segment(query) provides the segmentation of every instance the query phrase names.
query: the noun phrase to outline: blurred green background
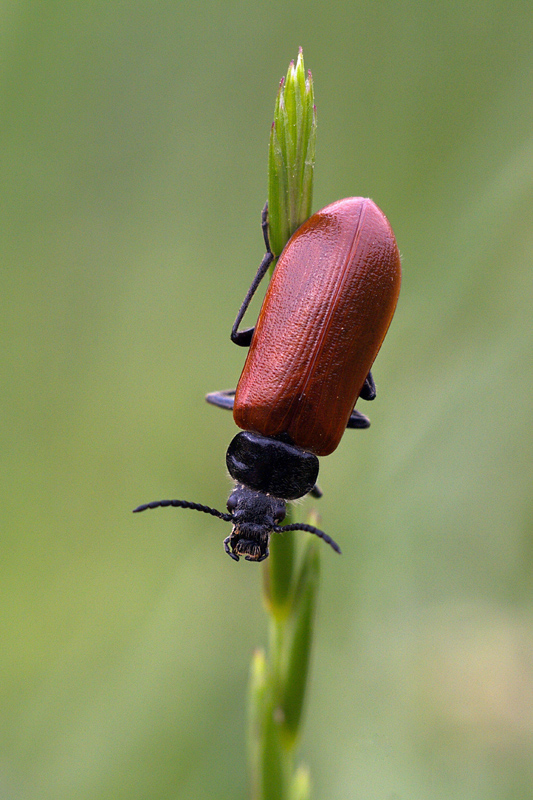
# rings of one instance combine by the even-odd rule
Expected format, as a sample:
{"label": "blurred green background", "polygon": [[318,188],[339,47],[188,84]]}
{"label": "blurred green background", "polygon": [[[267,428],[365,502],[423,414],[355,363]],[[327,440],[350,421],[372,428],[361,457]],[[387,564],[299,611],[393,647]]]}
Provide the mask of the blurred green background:
{"label": "blurred green background", "polygon": [[231,415],[204,405],[204,393],[236,384],[245,353],[229,343],[229,328],[263,252],[259,222],[267,188],[267,145],[277,85],[300,44],[313,75],[319,114],[314,209],[347,195],[371,195],[389,217],[403,254],[404,280],[398,311],[374,371],[378,387],[370,432],[348,432],[336,453],[321,462],[321,525],[342,545],[342,559],[325,547],[310,700],[300,752],[311,768],[316,798],[370,800],[511,800],[533,796],[533,564],[531,480],[533,181],[533,16],[527,2],[235,2],[3,2],[0,7],[2,126],[2,503],[0,796],[12,800],[246,798],[245,691],[251,649],[267,640],[260,598],[261,568],[225,557],[221,541],[230,531],[219,520],[173,509],[132,516],[135,504],[175,496],[223,508],[229,488],[223,454],[235,430]]}

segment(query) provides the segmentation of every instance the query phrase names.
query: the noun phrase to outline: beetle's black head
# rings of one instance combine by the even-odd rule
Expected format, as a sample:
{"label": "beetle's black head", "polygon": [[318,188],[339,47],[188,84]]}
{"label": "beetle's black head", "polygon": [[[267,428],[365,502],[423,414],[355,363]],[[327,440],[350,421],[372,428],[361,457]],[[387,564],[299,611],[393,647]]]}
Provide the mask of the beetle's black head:
{"label": "beetle's black head", "polygon": [[260,562],[267,558],[269,553],[268,547],[270,535],[274,532],[302,530],[319,536],[335,550],[340,553],[339,547],[327,534],[310,525],[300,524],[279,525],[286,513],[285,501],[299,498],[310,492],[315,484],[319,468],[317,456],[302,450],[291,443],[246,431],[242,431],[234,437],[228,449],[226,457],[228,470],[237,483],[227,502],[228,514],[209,507],[187,501],[175,500],[158,501],[140,506],[133,511],[138,512],[151,508],[172,506],[191,509],[210,514],[233,524],[232,532],[224,541],[225,552],[237,562],[242,555],[246,560]]}
{"label": "beetle's black head", "polygon": [[235,560],[239,560],[239,556],[244,556],[246,560],[260,562],[269,556],[268,546],[270,535],[279,525],[285,516],[286,508],[284,501],[238,483],[227,501],[227,507],[232,517],[233,527],[232,533],[224,542],[226,552]]}
{"label": "beetle's black head", "polygon": [[188,501],[176,500],[156,501],[138,506],[134,512],[161,507],[172,507],[187,508],[209,514],[233,523],[233,531],[224,542],[225,551],[237,562],[242,554],[246,560],[259,562],[268,557],[268,546],[270,535],[275,532],[302,530],[313,534],[326,541],[337,553],[341,552],[337,544],[324,532],[310,525],[296,523],[283,526],[278,525],[285,515],[285,501],[238,483],[228,500],[228,509],[231,513],[224,513],[210,507]]}

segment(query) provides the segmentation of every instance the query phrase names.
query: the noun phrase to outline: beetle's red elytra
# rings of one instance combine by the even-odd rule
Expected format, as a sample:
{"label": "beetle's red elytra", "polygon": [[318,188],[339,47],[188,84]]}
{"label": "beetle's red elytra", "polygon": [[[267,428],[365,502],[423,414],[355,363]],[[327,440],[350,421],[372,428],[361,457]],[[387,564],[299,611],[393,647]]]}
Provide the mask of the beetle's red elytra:
{"label": "beetle's red elytra", "polygon": [[315,214],[296,231],[285,247],[276,266],[261,309],[242,374],[235,394],[234,419],[239,427],[271,437],[286,433],[295,445],[321,456],[330,454],[338,446],[357,399],[382,343],[393,316],[399,294],[401,277],[400,256],[394,235],[386,217],[371,199],[354,197],[334,202]]}

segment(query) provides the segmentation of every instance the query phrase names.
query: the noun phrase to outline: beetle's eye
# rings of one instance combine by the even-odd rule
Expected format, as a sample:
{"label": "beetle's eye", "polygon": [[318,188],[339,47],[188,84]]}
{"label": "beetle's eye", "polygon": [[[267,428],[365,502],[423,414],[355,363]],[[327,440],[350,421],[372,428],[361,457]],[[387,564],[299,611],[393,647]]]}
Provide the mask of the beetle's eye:
{"label": "beetle's eye", "polygon": [[230,495],[227,501],[227,508],[230,513],[232,513],[235,509],[236,508],[238,503],[238,499],[232,494],[233,495]]}
{"label": "beetle's eye", "polygon": [[277,506],[274,511],[274,520],[276,524],[280,523],[286,515],[286,507],[284,503]]}

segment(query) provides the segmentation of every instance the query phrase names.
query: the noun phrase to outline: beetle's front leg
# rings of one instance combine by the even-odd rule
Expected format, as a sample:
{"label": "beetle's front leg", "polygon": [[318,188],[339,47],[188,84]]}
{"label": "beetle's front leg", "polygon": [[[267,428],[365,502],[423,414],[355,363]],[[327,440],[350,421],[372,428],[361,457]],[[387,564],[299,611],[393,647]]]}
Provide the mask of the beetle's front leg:
{"label": "beetle's front leg", "polygon": [[239,561],[239,557],[235,554],[233,552],[230,548],[231,535],[230,535],[223,541],[225,551],[233,560],[238,561]]}

